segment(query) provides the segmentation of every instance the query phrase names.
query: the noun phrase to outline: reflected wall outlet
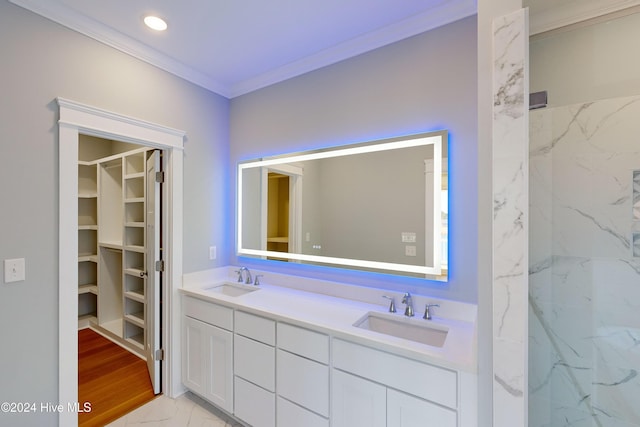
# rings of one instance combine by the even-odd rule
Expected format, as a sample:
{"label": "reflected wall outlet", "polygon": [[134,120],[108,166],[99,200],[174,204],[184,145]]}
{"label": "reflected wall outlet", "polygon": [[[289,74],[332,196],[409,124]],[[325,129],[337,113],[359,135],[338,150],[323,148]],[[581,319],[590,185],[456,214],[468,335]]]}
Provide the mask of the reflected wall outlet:
{"label": "reflected wall outlet", "polygon": [[215,260],[217,257],[217,247],[215,246],[210,246],[209,249],[209,259],[211,260]]}
{"label": "reflected wall outlet", "polygon": [[4,279],[5,283],[8,283],[20,281],[25,281],[25,261],[24,257],[19,259],[6,259],[4,262]]}
{"label": "reflected wall outlet", "polygon": [[411,245],[407,245],[406,247],[405,245],[405,255],[408,256],[416,256],[416,246]]}

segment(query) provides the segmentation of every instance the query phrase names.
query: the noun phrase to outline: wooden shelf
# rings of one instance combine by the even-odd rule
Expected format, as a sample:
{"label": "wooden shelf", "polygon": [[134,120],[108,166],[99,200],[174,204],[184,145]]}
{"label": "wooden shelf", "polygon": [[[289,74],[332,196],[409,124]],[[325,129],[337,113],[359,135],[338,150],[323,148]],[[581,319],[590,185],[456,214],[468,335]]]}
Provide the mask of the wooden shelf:
{"label": "wooden shelf", "polygon": [[140,175],[144,176],[146,162],[145,164],[145,152],[133,152],[125,157],[125,176]]}
{"label": "wooden shelf", "polygon": [[128,291],[126,292],[125,293],[125,297],[138,302],[143,303],[145,302],[145,298],[143,294],[135,291]]}
{"label": "wooden shelf", "polygon": [[146,175],[145,174],[144,172],[138,172],[134,173],[126,174],[124,177],[124,179],[129,179],[142,178]]}
{"label": "wooden shelf", "polygon": [[141,333],[134,335],[127,338],[126,339],[127,342],[143,351],[144,349],[144,333]]}
{"label": "wooden shelf", "polygon": [[98,295],[98,289],[97,284],[96,284],[90,283],[92,284],[87,284],[79,285],[78,288],[78,293],[81,294],[90,293],[96,295]]}
{"label": "wooden shelf", "polygon": [[116,250],[122,250],[123,248],[123,243],[120,241],[112,241],[108,242],[104,241],[103,242],[99,242],[99,247],[111,249]]}
{"label": "wooden shelf", "polygon": [[145,200],[144,197],[130,197],[132,198],[127,198],[123,201],[126,203],[144,203]]}
{"label": "wooden shelf", "polygon": [[274,243],[287,243],[289,242],[289,238],[287,237],[268,237],[267,240],[267,242]]}
{"label": "wooden shelf", "polygon": [[124,271],[124,273],[135,277],[144,277],[140,275],[144,273],[144,270],[141,268],[126,268]]}
{"label": "wooden shelf", "polygon": [[128,251],[138,252],[141,253],[145,253],[145,249],[144,246],[134,245],[126,245],[124,249]]}
{"label": "wooden shelf", "polygon": [[142,227],[142,229],[145,225],[144,222],[126,222],[125,225],[125,227]]}
{"label": "wooden shelf", "polygon": [[125,314],[125,320],[141,328],[145,327],[144,317],[144,313],[143,312],[139,312],[135,313]]}
{"label": "wooden shelf", "polygon": [[97,224],[90,224],[86,225],[82,224],[83,225],[79,224],[78,226],[78,230],[93,230],[97,231],[98,229],[98,228]]}
{"label": "wooden shelf", "polygon": [[97,263],[98,261],[98,259],[97,254],[79,254],[78,257],[78,262],[93,262]]}

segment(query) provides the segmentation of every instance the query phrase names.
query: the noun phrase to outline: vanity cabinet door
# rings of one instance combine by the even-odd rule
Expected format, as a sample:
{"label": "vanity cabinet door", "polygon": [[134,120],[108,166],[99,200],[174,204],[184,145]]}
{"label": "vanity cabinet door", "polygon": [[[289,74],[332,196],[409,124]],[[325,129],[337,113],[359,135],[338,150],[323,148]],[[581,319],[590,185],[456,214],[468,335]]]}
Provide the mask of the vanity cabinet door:
{"label": "vanity cabinet door", "polygon": [[337,370],[333,370],[332,380],[332,427],[386,427],[386,387]]}
{"label": "vanity cabinet door", "polygon": [[422,427],[428,425],[443,427],[456,427],[457,423],[457,417],[456,412],[412,396],[390,389],[387,392],[387,427]]}
{"label": "vanity cabinet door", "polygon": [[183,345],[182,370],[182,376],[183,384],[192,391],[200,395],[204,395],[205,391],[205,362],[204,347],[205,324],[189,317],[183,317],[183,335],[182,339]]}
{"label": "vanity cabinet door", "polygon": [[212,403],[229,412],[233,412],[233,334],[229,331],[219,328],[189,317],[184,317],[183,342],[183,381],[185,386]]}

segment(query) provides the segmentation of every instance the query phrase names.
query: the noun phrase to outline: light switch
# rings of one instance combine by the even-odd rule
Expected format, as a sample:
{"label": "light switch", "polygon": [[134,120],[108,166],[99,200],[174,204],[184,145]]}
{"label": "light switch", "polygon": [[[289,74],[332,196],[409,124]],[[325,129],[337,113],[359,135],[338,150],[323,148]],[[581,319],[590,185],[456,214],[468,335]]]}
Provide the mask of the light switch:
{"label": "light switch", "polygon": [[4,279],[5,283],[8,283],[20,281],[25,281],[25,258],[20,258],[18,259],[6,259],[4,262]]}
{"label": "light switch", "polygon": [[210,246],[209,249],[209,259],[211,260],[215,260],[217,257],[217,247],[215,246]]}
{"label": "light switch", "polygon": [[416,241],[416,233],[412,232],[402,232],[401,235],[401,241],[404,243],[415,243]]}

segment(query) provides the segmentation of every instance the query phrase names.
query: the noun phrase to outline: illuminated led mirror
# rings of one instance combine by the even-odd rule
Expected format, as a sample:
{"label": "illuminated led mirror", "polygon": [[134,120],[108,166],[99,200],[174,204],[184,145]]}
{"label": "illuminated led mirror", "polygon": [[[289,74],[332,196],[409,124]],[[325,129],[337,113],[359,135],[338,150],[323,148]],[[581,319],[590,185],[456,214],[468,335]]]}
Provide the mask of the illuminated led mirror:
{"label": "illuminated led mirror", "polygon": [[406,275],[437,280],[447,280],[448,217],[447,132],[441,131],[243,162],[238,165],[237,232],[237,255],[289,262],[330,265],[339,267]]}

